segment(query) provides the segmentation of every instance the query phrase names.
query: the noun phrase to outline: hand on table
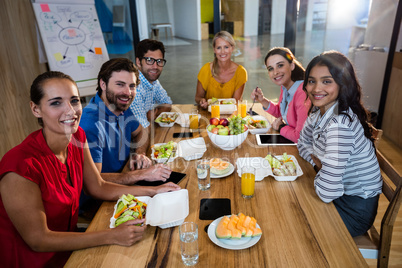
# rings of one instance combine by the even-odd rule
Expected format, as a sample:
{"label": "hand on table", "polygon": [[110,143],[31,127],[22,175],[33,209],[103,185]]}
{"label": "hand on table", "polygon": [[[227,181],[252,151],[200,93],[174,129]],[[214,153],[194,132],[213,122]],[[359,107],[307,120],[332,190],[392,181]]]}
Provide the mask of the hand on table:
{"label": "hand on table", "polygon": [[278,130],[280,125],[286,123],[281,119],[283,118],[277,118],[273,121],[272,126],[272,128],[276,130]]}
{"label": "hand on table", "polygon": [[142,239],[145,231],[146,229],[146,225],[140,226],[135,226],[138,224],[143,224],[145,221],[145,219],[137,219],[135,220],[131,220],[126,222],[111,230],[115,234],[114,238],[115,244],[123,246],[130,246]]}
{"label": "hand on table", "polygon": [[181,187],[176,184],[172,182],[169,182],[155,187],[156,191],[155,195],[160,193],[176,191],[181,189]]}
{"label": "hand on table", "polygon": [[147,118],[149,122],[153,122],[157,117],[159,115],[159,111],[158,108],[154,108],[156,109],[149,110],[147,113]]}
{"label": "hand on table", "polygon": [[136,171],[136,174],[140,176],[143,180],[148,181],[165,181],[169,178],[172,171],[169,167],[163,164],[157,164],[145,169],[144,169]]}
{"label": "hand on table", "polygon": [[315,166],[315,170],[318,172],[322,167],[322,163],[321,162],[315,155],[311,154],[311,157],[313,161],[314,162],[316,167]]}
{"label": "hand on table", "polygon": [[152,166],[152,162],[153,161],[143,154],[132,154],[129,165],[130,170],[146,169]]}
{"label": "hand on table", "polygon": [[207,109],[208,107],[208,103],[206,99],[202,98],[199,103],[199,105],[202,107],[200,108]]}

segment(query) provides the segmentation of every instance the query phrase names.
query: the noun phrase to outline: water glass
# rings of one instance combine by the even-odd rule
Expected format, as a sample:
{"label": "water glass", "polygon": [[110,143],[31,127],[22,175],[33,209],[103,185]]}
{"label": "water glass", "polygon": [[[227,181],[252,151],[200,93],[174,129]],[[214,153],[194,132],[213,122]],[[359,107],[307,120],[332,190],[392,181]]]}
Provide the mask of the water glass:
{"label": "water glass", "polygon": [[255,176],[256,170],[254,167],[248,166],[244,166],[241,170],[241,193],[243,198],[251,198],[254,196],[255,184]]}
{"label": "water glass", "polygon": [[201,190],[207,190],[209,189],[211,185],[210,174],[210,164],[209,160],[206,159],[196,160],[196,169],[198,180],[198,188]]}
{"label": "water glass", "polygon": [[181,257],[183,262],[186,266],[190,266],[194,265],[198,263],[199,256],[198,247],[198,227],[196,223],[190,222],[185,222],[179,226],[179,230],[181,249]]}

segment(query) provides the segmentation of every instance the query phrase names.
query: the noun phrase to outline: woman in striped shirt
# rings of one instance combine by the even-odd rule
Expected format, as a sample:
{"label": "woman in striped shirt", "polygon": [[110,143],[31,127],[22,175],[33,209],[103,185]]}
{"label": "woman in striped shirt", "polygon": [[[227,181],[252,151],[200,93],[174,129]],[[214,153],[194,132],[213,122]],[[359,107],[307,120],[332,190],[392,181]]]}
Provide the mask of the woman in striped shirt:
{"label": "woman in striped shirt", "polygon": [[382,187],[382,179],[374,145],[373,128],[368,122],[368,113],[361,101],[361,89],[353,67],[349,60],[341,53],[334,51],[329,51],[315,57],[309,64],[307,68],[304,83],[304,88],[313,105],[308,118],[301,132],[297,147],[301,156],[312,164],[317,172],[314,182],[315,191],[321,200],[326,203],[333,202],[349,231],[352,236],[362,235],[372,226],[377,212],[378,200]]}

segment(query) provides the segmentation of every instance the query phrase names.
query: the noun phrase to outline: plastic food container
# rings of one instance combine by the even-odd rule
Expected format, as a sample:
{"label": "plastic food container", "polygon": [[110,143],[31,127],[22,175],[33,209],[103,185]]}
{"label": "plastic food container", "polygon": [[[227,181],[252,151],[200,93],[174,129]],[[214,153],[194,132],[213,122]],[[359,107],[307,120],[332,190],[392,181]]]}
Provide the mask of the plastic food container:
{"label": "plastic food container", "polygon": [[[270,130],[271,126],[271,125],[265,117],[261,116],[252,116],[251,118],[255,120],[262,120],[266,121],[266,128],[255,128],[249,127],[249,130],[251,134],[264,134],[268,132]],[[249,126],[251,125],[249,124],[248,124]]]}
{"label": "plastic food container", "polygon": [[[222,101],[225,102],[232,102],[232,104],[223,104],[219,104],[220,108],[220,114],[231,114],[235,111],[237,111],[237,102],[235,98],[222,98],[224,99],[219,99],[217,100],[221,103]],[[208,111],[211,112],[211,104],[208,105]],[[208,101],[208,103],[210,102],[210,98]]]}
{"label": "plastic food container", "polygon": [[[173,227],[179,225],[184,222],[189,213],[189,202],[188,193],[187,189],[182,189],[178,191],[169,192],[158,194],[153,197],[143,196],[137,197],[138,200],[147,204],[146,217],[145,224],[153,226],[157,226],[163,229]],[[110,228],[115,228],[115,221],[116,219],[112,216],[110,220]],[[117,202],[114,207],[114,216],[117,206]]]}
{"label": "plastic food container", "polygon": [[[178,114],[178,115],[175,121],[170,123],[155,122],[157,123],[162,127],[171,127],[176,123],[180,125],[182,127],[189,127],[189,113],[185,113],[167,112],[163,112],[157,117],[156,121],[157,120],[164,114],[168,114],[171,115]],[[200,120],[201,116],[202,115],[198,114],[198,121]]]}
{"label": "plastic food container", "polygon": [[[177,149],[175,155],[175,156],[170,157],[169,161],[167,162],[171,162],[178,157],[182,157],[183,158],[187,161],[193,160],[201,158],[207,149],[206,146],[204,139],[201,137],[198,138],[190,139],[183,140],[177,143]],[[154,155],[155,149],[156,148],[152,147],[151,159],[156,161],[158,163],[165,163],[167,159],[168,158],[155,158]],[[160,143],[153,145],[156,146],[160,146],[167,143]]]}
{"label": "plastic food container", "polygon": [[[272,167],[271,170],[271,176],[272,176],[278,181],[293,181],[298,177],[304,174],[303,173],[303,172],[295,157],[292,155],[288,155],[291,159],[295,165],[296,167],[296,175],[294,176],[279,176],[273,175],[272,171]],[[282,155],[277,155],[276,158],[277,158],[282,161],[283,157]]]}
{"label": "plastic food container", "polygon": [[266,177],[270,175],[273,175],[271,167],[268,161],[268,160],[265,159],[261,157],[251,157],[249,158],[238,158],[236,162],[237,172],[240,178],[241,176],[241,171],[242,167],[246,166],[251,166],[255,168],[256,172],[255,181],[261,181]]}

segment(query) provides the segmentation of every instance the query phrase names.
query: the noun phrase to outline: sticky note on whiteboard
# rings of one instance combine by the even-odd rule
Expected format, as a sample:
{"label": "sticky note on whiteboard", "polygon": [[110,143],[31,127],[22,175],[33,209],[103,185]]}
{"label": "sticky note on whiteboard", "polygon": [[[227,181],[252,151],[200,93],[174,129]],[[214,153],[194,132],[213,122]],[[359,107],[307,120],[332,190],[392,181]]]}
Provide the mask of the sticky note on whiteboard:
{"label": "sticky note on whiteboard", "polygon": [[81,56],[77,56],[77,62],[83,64],[85,63],[85,57]]}
{"label": "sticky note on whiteboard", "polygon": [[50,12],[50,8],[49,8],[48,4],[40,4],[40,5],[42,12]]}
{"label": "sticky note on whiteboard", "polygon": [[67,32],[68,30],[69,37],[75,37],[77,35],[75,29],[68,29]]}
{"label": "sticky note on whiteboard", "polygon": [[94,50],[95,50],[95,54],[101,55],[102,53],[102,48],[100,47],[95,47]]}
{"label": "sticky note on whiteboard", "polygon": [[60,61],[63,60],[63,57],[61,53],[56,53],[55,52],[54,57],[56,60],[56,61]]}

